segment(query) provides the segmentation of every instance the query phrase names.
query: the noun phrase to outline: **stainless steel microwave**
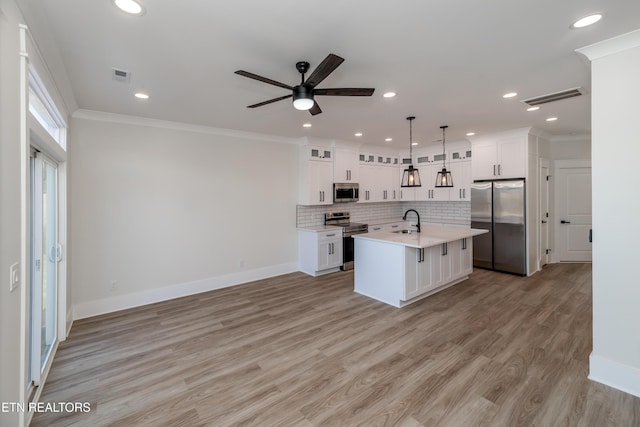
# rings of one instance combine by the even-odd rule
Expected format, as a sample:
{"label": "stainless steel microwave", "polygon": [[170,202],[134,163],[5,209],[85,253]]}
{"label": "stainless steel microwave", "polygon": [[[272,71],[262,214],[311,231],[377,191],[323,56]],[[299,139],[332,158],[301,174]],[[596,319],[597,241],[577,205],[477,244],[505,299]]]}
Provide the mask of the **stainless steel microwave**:
{"label": "stainless steel microwave", "polygon": [[334,195],[333,199],[334,203],[353,202],[357,202],[359,197],[359,183],[334,183]]}

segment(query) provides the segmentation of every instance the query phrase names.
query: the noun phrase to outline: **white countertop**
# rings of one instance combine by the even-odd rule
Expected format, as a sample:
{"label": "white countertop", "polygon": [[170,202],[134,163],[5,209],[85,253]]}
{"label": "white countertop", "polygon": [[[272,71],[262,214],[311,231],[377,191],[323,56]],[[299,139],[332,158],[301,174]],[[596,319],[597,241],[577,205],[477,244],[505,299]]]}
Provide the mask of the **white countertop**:
{"label": "white countertop", "polygon": [[370,232],[366,234],[353,235],[352,238],[376,241],[405,246],[419,248],[424,248],[434,246],[443,243],[450,242],[487,233],[487,230],[453,227],[444,227],[422,226],[420,233],[414,232],[410,234],[396,233],[389,231]]}

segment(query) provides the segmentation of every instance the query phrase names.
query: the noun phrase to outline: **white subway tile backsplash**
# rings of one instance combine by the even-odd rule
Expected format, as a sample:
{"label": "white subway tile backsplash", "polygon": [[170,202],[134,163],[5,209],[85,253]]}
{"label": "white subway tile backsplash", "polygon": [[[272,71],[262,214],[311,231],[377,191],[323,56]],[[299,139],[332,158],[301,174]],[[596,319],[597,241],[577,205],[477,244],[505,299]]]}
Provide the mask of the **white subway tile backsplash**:
{"label": "white subway tile backsplash", "polygon": [[438,202],[421,201],[417,202],[396,202],[374,203],[348,203],[326,206],[307,206],[297,205],[296,227],[306,227],[324,224],[324,214],[328,212],[338,212],[345,211],[350,212],[352,221],[368,223],[368,221],[391,218],[396,218],[400,220],[407,209],[415,209],[420,213],[421,221],[466,225],[470,225],[470,202]]}

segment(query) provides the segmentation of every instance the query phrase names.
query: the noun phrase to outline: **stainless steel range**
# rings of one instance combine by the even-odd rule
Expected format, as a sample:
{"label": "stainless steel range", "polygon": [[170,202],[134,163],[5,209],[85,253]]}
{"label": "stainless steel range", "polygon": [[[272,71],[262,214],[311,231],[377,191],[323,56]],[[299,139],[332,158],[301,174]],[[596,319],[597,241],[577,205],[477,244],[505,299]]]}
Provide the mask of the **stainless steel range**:
{"label": "stainless steel range", "polygon": [[354,223],[350,221],[350,212],[332,212],[330,213],[325,213],[325,225],[342,226],[343,228],[343,264],[340,270],[349,270],[353,269],[354,261],[354,239],[351,238],[352,235],[366,233],[368,232],[368,224],[360,223]]}

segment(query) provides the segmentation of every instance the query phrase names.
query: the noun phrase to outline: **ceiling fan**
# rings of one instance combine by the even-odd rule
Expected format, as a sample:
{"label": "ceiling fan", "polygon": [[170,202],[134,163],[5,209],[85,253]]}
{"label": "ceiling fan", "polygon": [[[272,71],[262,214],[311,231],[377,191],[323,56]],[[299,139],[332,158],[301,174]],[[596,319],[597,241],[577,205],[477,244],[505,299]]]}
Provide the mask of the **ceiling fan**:
{"label": "ceiling fan", "polygon": [[235,71],[236,74],[257,80],[266,83],[284,88],[292,91],[291,94],[251,105],[246,108],[254,108],[262,106],[285,99],[292,98],[294,107],[299,110],[308,110],[313,115],[320,114],[322,111],[313,97],[317,95],[326,96],[371,96],[375,89],[371,88],[339,88],[317,89],[316,86],[320,83],[342,63],[344,59],[334,54],[329,54],[315,69],[305,81],[305,75],[309,69],[310,64],[305,61],[296,62],[296,67],[301,76],[301,83],[296,86],[292,86],[282,83],[242,70]]}

